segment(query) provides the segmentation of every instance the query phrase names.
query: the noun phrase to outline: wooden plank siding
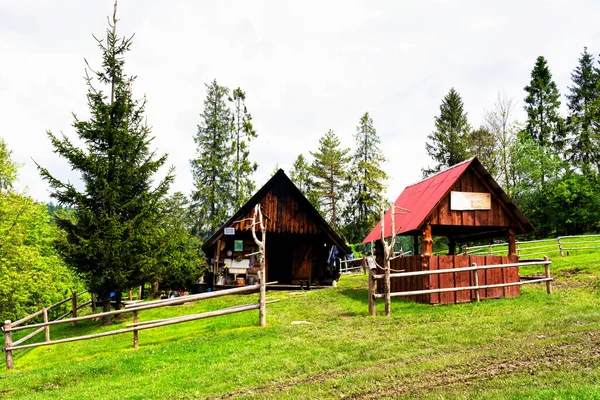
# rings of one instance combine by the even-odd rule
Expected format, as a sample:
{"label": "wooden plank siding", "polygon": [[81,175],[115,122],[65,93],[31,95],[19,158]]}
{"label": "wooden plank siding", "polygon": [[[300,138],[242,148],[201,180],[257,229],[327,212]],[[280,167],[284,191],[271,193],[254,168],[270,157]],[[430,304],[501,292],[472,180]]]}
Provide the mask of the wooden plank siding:
{"label": "wooden plank siding", "polygon": [[[403,270],[407,272],[426,270],[451,269],[471,266],[473,262],[480,266],[513,263],[518,263],[518,256],[447,256],[424,257],[420,256],[402,257],[391,260],[391,269],[396,270]],[[439,274],[425,276],[391,278],[391,292],[398,292],[413,291],[440,288],[465,287],[474,285],[471,271]],[[459,292],[448,292],[425,295],[416,295],[408,297],[414,301],[427,304],[451,304],[475,301],[475,291],[461,291]],[[519,267],[502,268],[477,271],[480,285],[484,285],[519,282]],[[514,297],[520,295],[520,285],[506,288],[495,288],[480,290],[481,299],[491,298]],[[383,293],[383,279],[377,281],[377,293]],[[377,273],[383,273],[379,269]]]}
{"label": "wooden plank siding", "polygon": [[428,219],[432,225],[469,226],[485,226],[506,227],[511,226],[510,221],[516,220],[503,205],[501,200],[497,198],[496,194],[480,180],[472,169],[468,169],[452,187],[451,191],[491,193],[491,210],[468,210],[458,211],[450,209],[450,194],[444,196],[430,214]]}
{"label": "wooden plank siding", "polygon": [[[264,214],[267,218],[266,230],[269,232],[303,234],[318,234],[321,230],[316,221],[310,217],[310,213],[308,209],[303,209],[291,193],[274,193],[271,189],[260,202]],[[244,215],[234,225],[234,229],[242,231],[251,231],[251,221],[253,210],[252,208],[249,212]]]}

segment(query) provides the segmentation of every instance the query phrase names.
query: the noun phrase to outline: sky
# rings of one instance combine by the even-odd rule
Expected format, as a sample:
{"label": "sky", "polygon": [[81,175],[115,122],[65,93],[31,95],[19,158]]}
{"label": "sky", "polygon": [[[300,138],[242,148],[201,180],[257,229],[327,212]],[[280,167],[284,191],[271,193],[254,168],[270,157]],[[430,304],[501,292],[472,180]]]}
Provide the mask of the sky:
{"label": "sky", "polygon": [[[570,76],[585,45],[597,58],[600,48],[600,1],[478,1],[425,0],[421,1],[227,1],[119,0],[117,33],[127,36],[135,34],[131,51],[126,57],[125,73],[138,76],[133,86],[134,98],[147,97],[146,117],[155,138],[151,145],[159,154],[168,153],[168,166],[175,166],[176,179],[171,190],[190,194],[194,188],[189,162],[197,153],[193,138],[199,125],[207,83],[215,79],[221,85],[243,89],[258,137],[250,144],[251,158],[260,165],[254,177],[259,186],[266,182],[277,165],[288,173],[297,155],[317,151],[319,138],[332,128],[346,147],[354,148],[354,137],[360,116],[369,111],[380,138],[386,162],[383,167],[389,176],[387,196],[394,200],[406,186],[421,180],[421,169],[434,164],[425,151],[426,136],[432,132],[442,99],[453,86],[462,97],[471,125],[477,127],[482,123],[486,110],[491,110],[500,92],[516,101],[515,118],[524,122],[523,97],[537,56],[544,55],[563,98],[571,83]],[[100,52],[92,35],[103,38],[113,6],[113,0],[0,0],[0,136],[6,141],[14,161],[21,163],[17,187],[42,202],[50,199],[49,187],[36,170],[36,162],[61,180],[79,183],[79,174],[54,153],[46,132],[61,133],[77,142],[72,125],[74,112],[80,120],[89,117],[84,80],[86,59],[94,69],[100,66]],[[157,178],[166,174],[166,165]]]}

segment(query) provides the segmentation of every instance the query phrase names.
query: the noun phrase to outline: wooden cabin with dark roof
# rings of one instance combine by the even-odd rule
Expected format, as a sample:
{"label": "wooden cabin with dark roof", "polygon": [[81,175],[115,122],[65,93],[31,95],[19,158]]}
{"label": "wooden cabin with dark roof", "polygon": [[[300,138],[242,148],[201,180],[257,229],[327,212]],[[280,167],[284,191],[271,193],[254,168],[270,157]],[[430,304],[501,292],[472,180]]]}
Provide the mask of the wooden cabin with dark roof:
{"label": "wooden cabin with dark roof", "polygon": [[[474,157],[440,172],[406,188],[393,204],[411,211],[404,214],[395,214],[396,235],[413,236],[414,256],[393,258],[391,268],[396,270],[415,271],[467,267],[475,263],[479,265],[518,263],[515,235],[532,232],[534,227],[478,160]],[[463,272],[392,279],[392,291],[413,291],[473,285],[471,272]],[[481,256],[457,254],[461,244],[495,238],[508,240],[508,256]],[[518,266],[478,271],[479,284],[484,285],[519,282]],[[429,304],[468,302],[475,298],[474,291],[461,291],[411,296],[413,300]],[[482,298],[515,297],[520,294],[519,286],[484,289]],[[379,222],[362,243],[375,243],[375,252],[379,265],[383,265],[381,238],[381,222]],[[448,255],[434,256],[432,245],[434,236],[446,236],[449,248]],[[388,239],[391,235],[391,210],[384,215],[384,236]],[[383,282],[378,281],[378,290],[382,290]]]}
{"label": "wooden cabin with dark roof", "polygon": [[[252,237],[251,220],[255,204],[260,204],[262,212],[266,220],[266,244],[265,249],[266,267],[266,280],[270,282],[277,281],[279,285],[330,285],[338,278],[336,271],[328,263],[333,245],[337,247],[340,256],[352,251],[280,168],[273,177],[217,231],[203,244],[202,248],[208,259],[214,276],[214,284],[218,286],[239,285],[253,283],[259,267],[254,254],[259,250]],[[260,229],[256,232],[260,240]]]}

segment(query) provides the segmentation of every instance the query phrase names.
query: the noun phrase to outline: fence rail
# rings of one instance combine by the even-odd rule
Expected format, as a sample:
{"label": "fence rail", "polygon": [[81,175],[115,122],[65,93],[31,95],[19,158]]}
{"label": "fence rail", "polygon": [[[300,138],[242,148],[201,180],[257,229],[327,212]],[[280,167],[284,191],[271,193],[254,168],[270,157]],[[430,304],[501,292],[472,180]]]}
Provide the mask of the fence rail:
{"label": "fence rail", "polygon": [[[174,324],[251,310],[259,309],[261,313],[265,312],[264,305],[275,301],[265,302],[265,286],[277,283],[275,282],[266,283],[261,280],[260,284],[193,295],[183,296],[176,298],[129,305],[124,309],[98,313],[77,317],[76,313],[77,309],[90,304],[92,300],[77,306],[76,301],[72,301],[73,307],[72,311],[52,321],[48,321],[47,315],[48,307],[14,322],[7,320],[1,329],[5,336],[5,345],[2,349],[6,354],[6,369],[14,369],[13,351],[17,350],[97,338],[133,332],[133,347],[138,348],[138,331]],[[169,318],[159,320],[138,322],[138,312],[140,311],[182,304],[187,302],[219,297],[223,296],[255,292],[260,292],[259,303],[232,307],[203,313]],[[80,321],[123,314],[126,313],[133,313],[133,323],[123,328],[95,334],[51,340],[49,327],[60,324],[75,324]],[[16,341],[12,342],[12,333],[29,329],[37,329]],[[45,332],[45,340],[37,343],[22,344],[43,331]],[[44,322],[26,325],[22,324],[40,315],[44,315]],[[51,307],[62,304],[69,300],[76,299],[77,295],[74,293],[72,297],[56,304]],[[71,313],[73,318],[62,319]]]}
{"label": "fence rail", "polygon": [[[480,290],[485,289],[497,288],[545,282],[548,295],[552,293],[551,282],[555,279],[551,277],[549,267],[552,262],[546,257],[542,260],[533,260],[526,262],[488,265],[479,266],[475,263],[470,267],[415,271],[390,274],[390,278],[403,278],[419,276],[451,273],[472,271],[472,278],[475,285],[446,288],[439,288],[423,290],[383,293],[376,293],[376,281],[385,278],[385,274],[374,274],[375,269],[369,269],[368,290],[368,307],[370,315],[376,315],[376,307],[375,300],[385,298],[387,293],[391,297],[403,297],[417,295],[421,295],[450,292],[467,291],[474,290],[477,302],[480,302]],[[544,278],[534,279],[530,279],[523,281],[495,284],[483,285],[479,285],[479,280],[478,271],[482,270],[512,267],[530,266],[533,265],[544,265]]]}
{"label": "fence rail", "polygon": [[[516,244],[517,255],[522,256],[533,256],[552,253],[560,253],[561,256],[565,256],[565,252],[570,251],[596,249],[600,249],[600,235],[596,234],[590,235],[580,235],[560,236],[550,239],[542,239],[527,241],[517,241]],[[469,255],[502,255],[508,252],[508,243],[505,242],[486,245],[470,246],[463,247],[463,252]],[[570,240],[578,238],[589,238],[592,240],[576,241]],[[543,252],[531,253],[530,250],[539,250],[545,249]],[[537,244],[548,243],[544,245],[528,246],[533,243]],[[574,245],[591,245],[593,246],[572,247]]]}

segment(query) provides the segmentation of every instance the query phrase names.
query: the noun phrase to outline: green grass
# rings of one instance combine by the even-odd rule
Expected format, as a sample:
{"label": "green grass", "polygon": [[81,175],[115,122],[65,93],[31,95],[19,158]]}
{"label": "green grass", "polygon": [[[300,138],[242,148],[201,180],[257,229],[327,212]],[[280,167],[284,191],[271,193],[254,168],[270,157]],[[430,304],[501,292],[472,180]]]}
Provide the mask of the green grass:
{"label": "green grass", "polygon": [[[557,278],[552,296],[547,296],[544,285],[524,285],[521,297],[447,306],[431,306],[393,299],[391,318],[382,317],[383,304],[378,302],[378,317],[367,317],[366,277],[362,276],[343,276],[338,288],[299,292],[268,292],[268,298],[282,301],[268,305],[268,327],[257,327],[258,311],[251,311],[139,332],[140,348],[133,351],[131,334],[32,349],[15,351],[15,370],[0,370],[0,398],[132,399],[159,398],[245,398],[268,399],[297,398],[309,399],[336,398],[486,398],[514,399],[519,398],[600,398],[600,253],[583,253],[566,257],[555,257],[551,269]],[[140,320],[147,320],[194,313],[257,301],[257,294],[214,299],[189,305],[140,312]],[[64,326],[52,327],[52,339],[103,331],[98,323],[88,321],[76,327]],[[129,317],[110,329],[119,328],[132,321]],[[311,325],[291,325],[292,321],[308,321]],[[544,269],[531,267],[533,273]]]}

